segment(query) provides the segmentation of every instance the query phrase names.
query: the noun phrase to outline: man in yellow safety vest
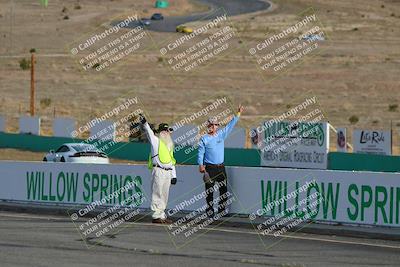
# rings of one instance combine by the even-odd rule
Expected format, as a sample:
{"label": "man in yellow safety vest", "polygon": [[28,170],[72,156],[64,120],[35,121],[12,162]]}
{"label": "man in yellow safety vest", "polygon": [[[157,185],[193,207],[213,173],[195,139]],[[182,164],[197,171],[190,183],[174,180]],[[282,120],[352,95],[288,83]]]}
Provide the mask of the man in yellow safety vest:
{"label": "man in yellow safety vest", "polygon": [[145,117],[141,113],[140,120],[144,128],[151,146],[151,151],[148,162],[148,167],[152,172],[151,191],[152,189],[151,203],[150,207],[153,213],[152,215],[153,223],[169,224],[173,222],[166,217],[165,210],[167,205],[169,193],[170,185],[176,183],[176,171],[175,167],[176,161],[173,154],[174,146],[171,136],[172,128],[170,128],[168,124],[164,123],[160,124],[157,131],[158,136],[155,135]]}

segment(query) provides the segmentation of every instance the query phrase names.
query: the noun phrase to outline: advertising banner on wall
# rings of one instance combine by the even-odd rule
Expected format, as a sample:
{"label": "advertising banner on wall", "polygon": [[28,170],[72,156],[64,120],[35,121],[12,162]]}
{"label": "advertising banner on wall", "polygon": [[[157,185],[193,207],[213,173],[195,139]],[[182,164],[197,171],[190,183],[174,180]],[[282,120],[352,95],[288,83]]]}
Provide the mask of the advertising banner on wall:
{"label": "advertising banner on wall", "polygon": [[336,146],[337,152],[347,152],[347,133],[346,128],[339,128],[337,129],[336,138]]}
{"label": "advertising banner on wall", "polygon": [[[149,208],[151,196],[150,192],[151,180],[151,172],[146,165],[104,164],[53,163],[29,162],[18,162],[0,161],[0,199],[39,202],[85,205],[108,198],[102,205],[107,206],[135,201],[139,203],[141,208]],[[204,189],[204,183],[196,165],[180,170],[177,184],[170,189],[170,205],[182,196],[182,192],[201,193]],[[188,210],[197,208],[202,203],[194,203]]]}
{"label": "advertising banner on wall", "polygon": [[[34,205],[46,204],[64,208],[76,229],[82,237],[105,238],[109,234],[116,233],[129,226],[128,222],[137,220],[145,215],[149,216],[153,213],[149,210],[151,199],[151,172],[146,165],[97,164],[22,162],[0,162],[0,200],[23,201],[22,206],[28,201]],[[194,211],[186,215],[188,219],[187,224],[192,225],[194,216],[197,222],[204,221],[204,212],[206,205],[204,190],[204,185],[201,175],[197,170],[197,166],[180,168],[177,185],[171,185],[166,217],[170,217],[182,211]],[[192,229],[185,224],[178,228],[169,228],[168,231],[173,238],[174,244],[189,242],[186,236],[191,234]],[[93,246],[87,243],[88,247]],[[191,238],[195,238],[194,234]]]}
{"label": "advertising banner on wall", "polygon": [[240,167],[233,167],[228,170],[228,175],[231,179],[232,187],[239,201],[233,203],[230,209],[236,213],[250,214],[249,219],[263,217],[274,218],[283,217],[287,220],[299,220],[306,219],[335,222],[400,227],[400,189],[399,182],[400,174],[387,173],[357,172],[322,170],[276,169]]}
{"label": "advertising banner on wall", "polygon": [[392,142],[391,137],[392,139],[391,131],[375,130],[353,130],[353,153],[379,154],[380,155],[392,155]]}
{"label": "advertising banner on wall", "polygon": [[282,167],[300,168],[323,169],[327,169],[327,156],[329,149],[329,136],[328,123],[324,122],[306,122],[274,121],[267,121],[261,126],[262,130],[257,132],[262,132],[261,143],[259,146],[261,157],[261,166]]}
{"label": "advertising banner on wall", "polygon": [[258,127],[251,127],[249,133],[251,148],[255,149],[259,149],[261,147],[262,143],[262,134],[258,133],[257,128]]}
{"label": "advertising banner on wall", "polygon": [[[350,172],[344,171],[238,167],[227,167],[229,195],[229,213],[249,214],[251,218],[281,216],[291,218],[336,222],[400,227],[400,188],[398,184],[400,174],[394,173]],[[125,204],[142,208],[149,208],[151,197],[150,185],[151,181],[150,173],[145,165],[100,164],[21,162],[12,162],[2,161],[0,165],[0,200],[7,200],[76,205],[87,204],[83,212],[94,209],[101,204],[113,207]],[[167,216],[171,216],[180,211],[197,211],[203,215],[206,205],[203,180],[197,166],[177,166],[178,183],[170,188]]]}
{"label": "advertising banner on wall", "polygon": [[[145,192],[149,187],[148,176],[146,176],[146,169],[141,166],[134,167],[103,164],[85,164],[53,163],[45,163],[41,164],[32,162],[0,162],[0,172],[1,182],[0,191],[1,199],[14,200],[70,204],[85,204],[100,200],[105,196],[133,182],[135,186],[131,186],[110,204],[114,204],[127,198],[137,192]],[[146,201],[142,204],[147,205]]]}

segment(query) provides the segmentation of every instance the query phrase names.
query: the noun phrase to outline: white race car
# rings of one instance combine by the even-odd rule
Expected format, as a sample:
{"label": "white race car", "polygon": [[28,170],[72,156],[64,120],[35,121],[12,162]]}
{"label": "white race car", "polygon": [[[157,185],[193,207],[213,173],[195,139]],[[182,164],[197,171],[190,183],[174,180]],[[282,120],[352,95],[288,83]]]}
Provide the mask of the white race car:
{"label": "white race car", "polygon": [[78,143],[67,143],[59,147],[56,151],[52,150],[43,158],[43,161],[54,162],[63,162],[84,163],[98,163],[107,164],[109,163],[109,159],[106,154],[98,150],[94,145]]}

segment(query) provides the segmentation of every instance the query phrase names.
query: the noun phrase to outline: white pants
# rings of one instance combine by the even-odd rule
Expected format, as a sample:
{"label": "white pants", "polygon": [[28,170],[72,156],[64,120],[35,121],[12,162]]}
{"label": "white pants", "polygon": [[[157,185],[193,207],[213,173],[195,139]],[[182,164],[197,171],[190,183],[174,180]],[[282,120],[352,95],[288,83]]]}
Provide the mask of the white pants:
{"label": "white pants", "polygon": [[170,186],[171,184],[171,180],[173,175],[171,170],[166,170],[156,167],[154,167],[152,171],[152,183],[151,185],[152,189],[151,210],[153,211],[152,218],[155,219],[165,219],[166,217],[165,210],[167,206]]}

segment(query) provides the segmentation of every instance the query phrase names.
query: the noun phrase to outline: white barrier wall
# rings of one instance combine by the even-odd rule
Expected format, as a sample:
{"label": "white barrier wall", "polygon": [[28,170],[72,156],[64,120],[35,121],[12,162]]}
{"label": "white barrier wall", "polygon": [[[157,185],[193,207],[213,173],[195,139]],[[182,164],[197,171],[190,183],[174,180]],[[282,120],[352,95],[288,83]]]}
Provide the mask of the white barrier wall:
{"label": "white barrier wall", "polygon": [[76,130],[76,122],[74,119],[70,118],[65,118],[57,117],[53,122],[53,136],[58,137],[64,137],[73,138],[77,136],[73,136],[72,132]]}
{"label": "white barrier wall", "polygon": [[[232,209],[238,213],[252,213],[261,214],[261,208],[265,209],[270,202],[277,201],[294,192],[309,182],[315,181],[314,185],[310,186],[303,192],[299,192],[298,197],[291,197],[264,213],[268,215],[275,215],[282,210],[292,207],[315,193],[319,195],[321,202],[312,208],[308,209],[316,212],[315,220],[349,223],[400,227],[400,174],[388,173],[359,172],[343,171],[319,170],[277,169],[238,167],[229,168],[228,174],[231,178],[231,185],[239,199],[241,207],[238,202],[233,204]],[[312,204],[312,198],[309,203]]]}
{"label": "white barrier wall", "polygon": [[36,135],[40,135],[40,125],[41,121],[39,117],[35,116],[34,117],[28,116],[21,116],[19,120],[19,132],[22,133],[26,133]]}
{"label": "white barrier wall", "polygon": [[[253,214],[272,216],[310,199],[304,206],[306,210],[313,211],[315,220],[349,223],[400,227],[400,174],[385,173],[332,171],[236,167],[228,167],[227,171],[230,191],[233,199],[230,209],[231,213]],[[144,196],[143,208],[149,208],[150,192],[150,173],[145,165],[95,164],[20,162],[0,161],[0,199],[5,200],[36,201],[43,202],[78,204],[88,204],[94,201],[99,200],[131,181],[136,181],[138,186],[125,194],[124,198],[136,192],[143,192]],[[177,166],[178,181],[177,185],[171,187],[168,207],[173,210],[195,210],[205,205],[204,190],[203,182],[197,166]],[[317,194],[320,201],[315,205],[309,197]],[[268,206],[276,200],[276,205]],[[297,197],[291,193],[298,192]],[[311,185],[304,189],[307,184]],[[298,213],[304,212],[299,209]]]}

